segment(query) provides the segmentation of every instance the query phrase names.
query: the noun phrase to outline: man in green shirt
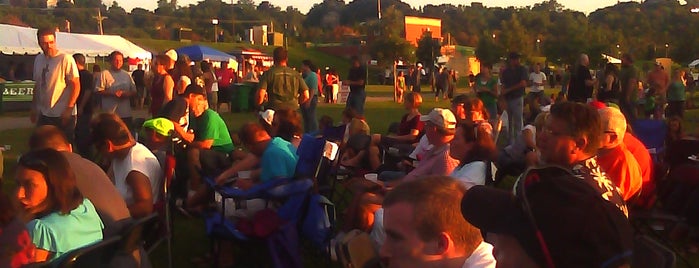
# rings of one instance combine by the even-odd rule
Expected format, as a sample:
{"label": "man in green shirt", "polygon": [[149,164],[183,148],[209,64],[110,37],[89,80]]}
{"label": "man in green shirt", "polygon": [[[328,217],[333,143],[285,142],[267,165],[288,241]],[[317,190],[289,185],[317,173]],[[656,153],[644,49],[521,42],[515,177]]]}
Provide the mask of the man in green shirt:
{"label": "man in green shirt", "polygon": [[183,97],[187,101],[190,111],[192,119],[190,125],[193,132],[189,131],[184,131],[180,125],[175,123],[175,130],[180,137],[188,144],[187,157],[187,162],[190,172],[190,188],[195,189],[201,183],[200,172],[206,175],[214,176],[225,169],[231,164],[229,156],[234,150],[234,146],[227,127],[225,123],[218,113],[208,108],[205,89],[195,84],[191,84],[185,90]]}
{"label": "man in green shirt", "polygon": [[621,96],[619,106],[627,121],[632,122],[636,120],[636,105],[638,90],[638,70],[633,65],[633,60],[630,54],[623,54],[619,77],[621,85]]}
{"label": "man in green shirt", "polygon": [[303,104],[307,105],[309,98],[309,89],[299,72],[287,66],[288,56],[287,50],[281,47],[277,47],[274,51],[273,55],[274,61],[274,65],[262,75],[260,79],[256,102],[258,105],[262,105],[267,99],[268,107],[274,110],[284,107],[290,108],[295,110],[299,108],[299,104]]}

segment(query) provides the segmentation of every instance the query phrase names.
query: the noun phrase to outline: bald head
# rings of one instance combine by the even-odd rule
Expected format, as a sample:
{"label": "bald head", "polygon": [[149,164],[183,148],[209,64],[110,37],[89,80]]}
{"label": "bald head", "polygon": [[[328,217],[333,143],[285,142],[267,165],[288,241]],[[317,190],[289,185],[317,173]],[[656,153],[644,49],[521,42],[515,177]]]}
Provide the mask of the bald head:
{"label": "bald head", "polygon": [[72,147],[61,130],[55,126],[51,125],[38,126],[31,135],[29,140],[29,144],[30,150],[34,151],[44,149],[53,149],[59,151],[72,151]]}
{"label": "bald head", "polygon": [[588,66],[589,64],[589,59],[588,55],[583,53],[583,54],[580,55],[580,64],[584,66]]}

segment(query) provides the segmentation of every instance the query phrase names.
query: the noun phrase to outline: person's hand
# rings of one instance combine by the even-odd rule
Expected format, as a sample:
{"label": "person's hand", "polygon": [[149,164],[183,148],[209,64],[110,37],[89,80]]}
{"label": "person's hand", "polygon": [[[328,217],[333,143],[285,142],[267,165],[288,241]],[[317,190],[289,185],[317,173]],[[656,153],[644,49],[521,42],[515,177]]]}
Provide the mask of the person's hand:
{"label": "person's hand", "polygon": [[30,114],[30,119],[31,123],[35,124],[37,121],[37,111],[35,109],[31,109]]}
{"label": "person's hand", "polygon": [[243,190],[246,190],[254,186],[252,179],[240,179],[240,178],[235,182],[234,186]]}

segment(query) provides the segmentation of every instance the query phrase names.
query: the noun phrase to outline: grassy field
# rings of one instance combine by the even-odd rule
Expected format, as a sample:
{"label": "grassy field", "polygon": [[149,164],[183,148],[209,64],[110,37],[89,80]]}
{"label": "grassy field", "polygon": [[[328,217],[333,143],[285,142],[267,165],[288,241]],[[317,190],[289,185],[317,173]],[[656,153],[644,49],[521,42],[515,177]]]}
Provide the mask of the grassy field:
{"label": "grassy field", "polygon": [[[209,251],[209,242],[205,235],[203,220],[186,218],[176,215],[175,219],[174,258],[175,267],[195,267],[189,260],[193,258],[201,256]],[[14,188],[13,175],[17,157],[22,153],[27,151],[26,140],[31,129],[15,129],[0,132],[0,144],[12,144],[12,150],[6,153],[4,160],[5,170],[3,184],[3,190],[9,192]],[[404,112],[401,105],[388,101],[378,101],[366,103],[366,114],[367,120],[374,133],[385,133],[390,122],[398,121]],[[231,131],[237,131],[243,123],[256,119],[254,113],[223,113],[223,117]],[[317,113],[319,117],[323,115],[328,115],[334,118],[336,123],[340,120],[341,112],[344,108],[344,104],[319,104]],[[424,114],[434,107],[449,107],[449,103],[442,100],[436,103],[431,93],[427,92],[423,94],[424,100],[421,110]],[[392,97],[392,86],[368,86],[368,97]],[[164,267],[166,263],[164,247],[160,247],[150,257],[155,267]],[[699,116],[699,110],[688,111],[688,119],[686,123],[692,134],[696,129],[696,123]],[[317,259],[306,258],[307,267],[325,267],[324,265],[316,263]],[[699,265],[699,257],[691,255],[690,259],[694,265]],[[456,93],[465,93],[467,89],[460,89]],[[342,208],[338,208],[338,214]]]}

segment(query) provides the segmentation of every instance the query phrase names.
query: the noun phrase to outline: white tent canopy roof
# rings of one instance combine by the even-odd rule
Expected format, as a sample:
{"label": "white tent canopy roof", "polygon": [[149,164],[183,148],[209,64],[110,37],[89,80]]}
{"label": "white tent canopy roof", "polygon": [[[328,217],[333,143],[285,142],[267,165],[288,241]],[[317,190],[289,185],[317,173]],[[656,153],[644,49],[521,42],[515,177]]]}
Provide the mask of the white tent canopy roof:
{"label": "white tent canopy roof", "polygon": [[695,59],[697,60],[692,61],[688,66],[691,68],[693,68],[699,66],[699,59]]}
{"label": "white tent canopy roof", "polygon": [[621,60],[617,58],[615,58],[606,54],[602,54],[602,57],[608,61],[608,63],[617,64],[621,64]]}
{"label": "white tent canopy roof", "polygon": [[[87,56],[107,56],[115,50],[123,53],[125,57],[144,59],[152,59],[151,53],[136,45],[120,36],[112,35],[97,35],[68,33],[58,32],[56,38],[59,51],[70,54],[81,53]],[[41,49],[38,45],[36,38],[37,29],[10,25],[0,23],[0,53],[8,55],[33,55],[41,53]]]}

